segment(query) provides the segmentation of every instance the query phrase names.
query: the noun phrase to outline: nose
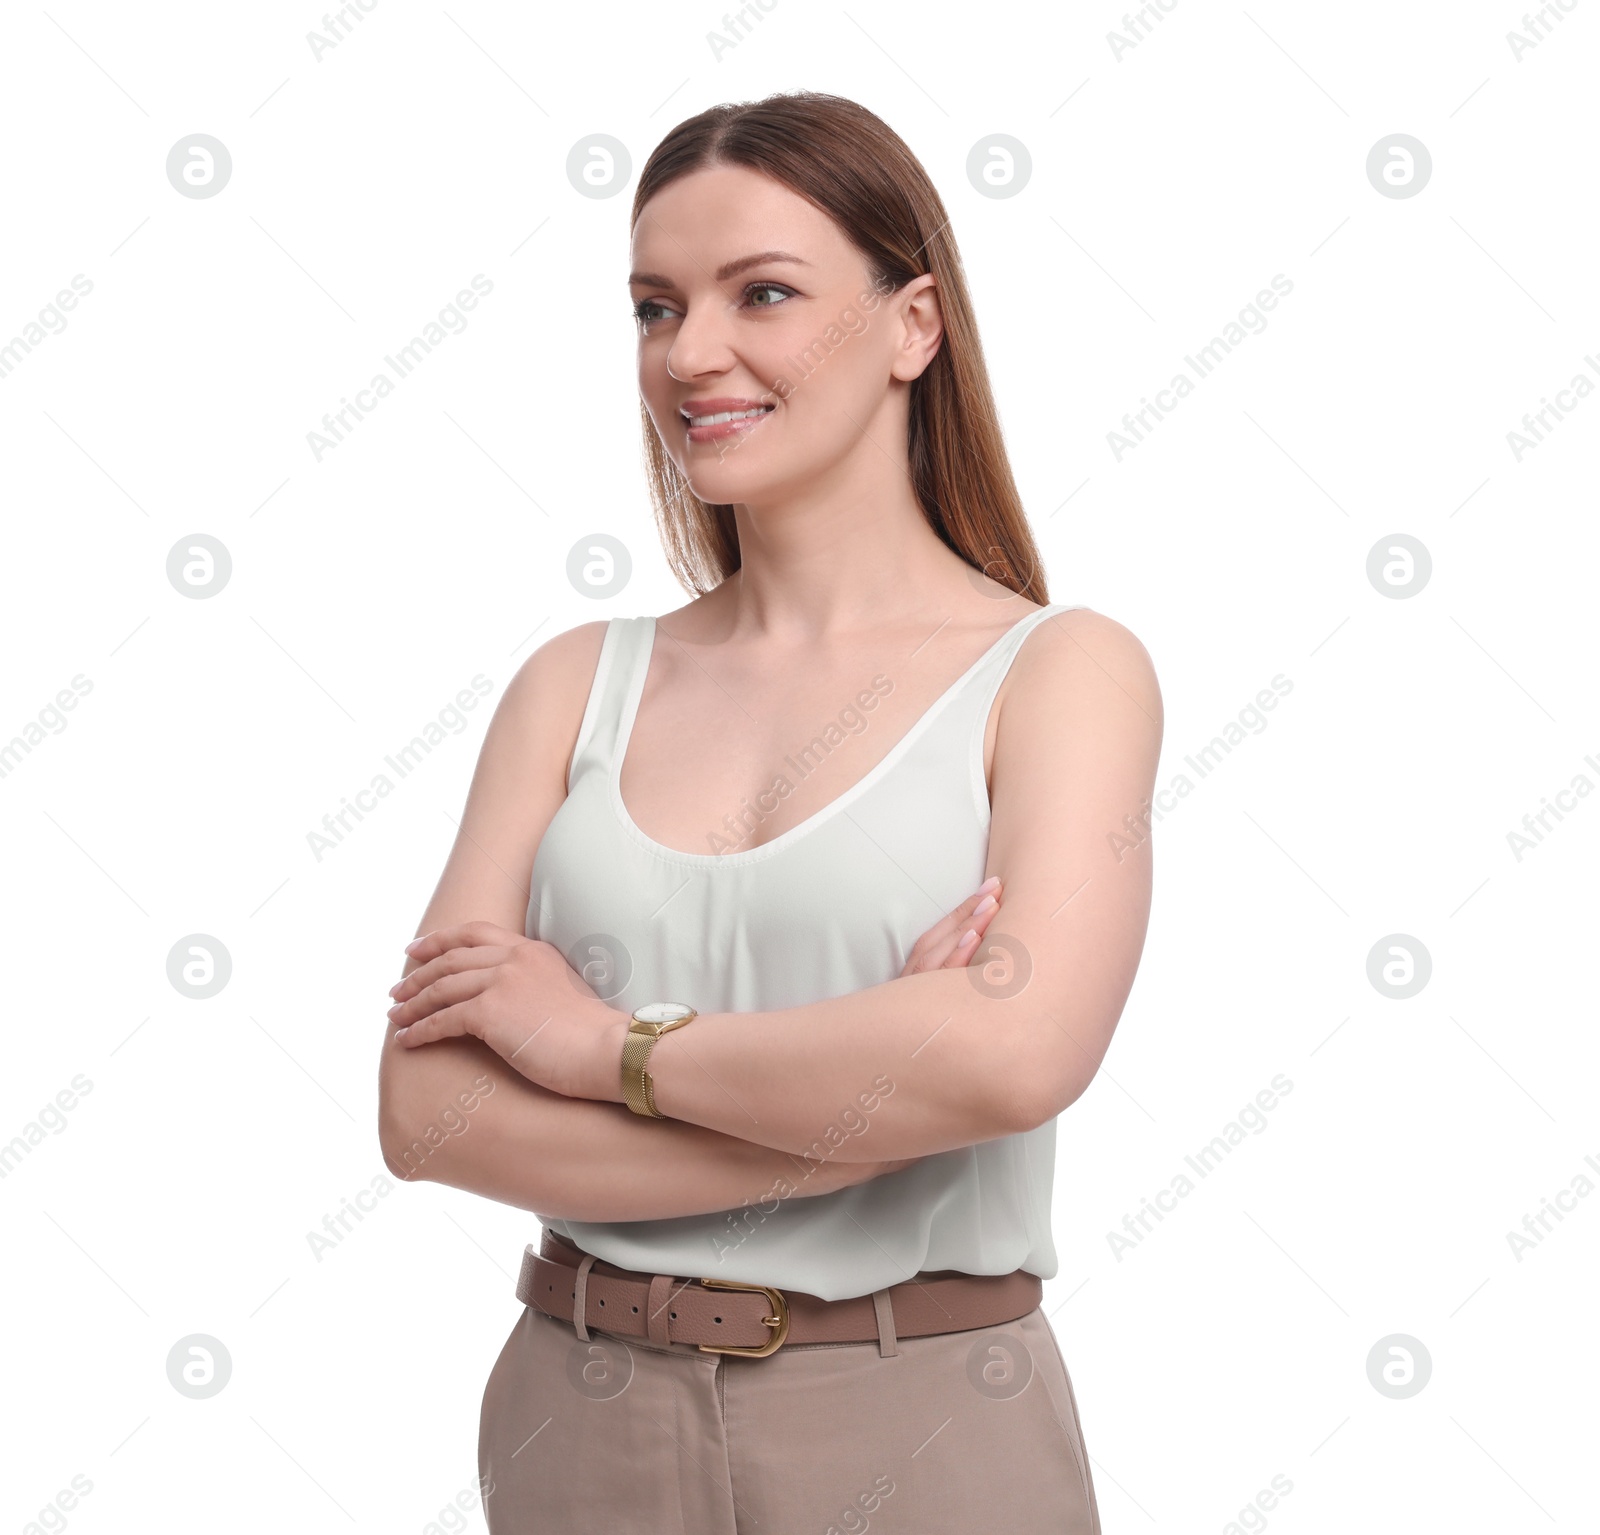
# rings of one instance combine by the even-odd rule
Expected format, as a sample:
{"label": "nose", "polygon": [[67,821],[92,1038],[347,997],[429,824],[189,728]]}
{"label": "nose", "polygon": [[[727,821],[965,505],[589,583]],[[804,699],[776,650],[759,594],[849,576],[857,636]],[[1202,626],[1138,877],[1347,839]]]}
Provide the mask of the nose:
{"label": "nose", "polygon": [[667,352],[666,362],[670,376],[681,383],[700,377],[724,373],[732,367],[735,359],[729,342],[726,322],[728,306],[718,295],[693,301],[679,323]]}

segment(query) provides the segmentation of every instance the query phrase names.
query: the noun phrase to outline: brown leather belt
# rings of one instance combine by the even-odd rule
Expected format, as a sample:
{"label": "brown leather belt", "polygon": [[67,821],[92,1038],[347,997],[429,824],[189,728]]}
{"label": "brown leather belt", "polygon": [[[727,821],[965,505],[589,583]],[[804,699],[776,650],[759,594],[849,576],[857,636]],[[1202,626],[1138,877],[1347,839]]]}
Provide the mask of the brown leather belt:
{"label": "brown leather belt", "polygon": [[985,1276],[934,1270],[869,1295],[829,1301],[807,1293],[717,1279],[654,1275],[615,1266],[586,1253],[567,1238],[546,1227],[539,1251],[527,1245],[517,1285],[519,1300],[579,1329],[581,1292],[582,1337],[589,1327],[658,1344],[688,1343],[706,1352],[765,1357],[787,1343],[801,1344],[882,1341],[886,1324],[891,1337],[912,1337],[994,1326],[1022,1318],[1042,1302],[1042,1280],[1021,1268],[1005,1275]]}

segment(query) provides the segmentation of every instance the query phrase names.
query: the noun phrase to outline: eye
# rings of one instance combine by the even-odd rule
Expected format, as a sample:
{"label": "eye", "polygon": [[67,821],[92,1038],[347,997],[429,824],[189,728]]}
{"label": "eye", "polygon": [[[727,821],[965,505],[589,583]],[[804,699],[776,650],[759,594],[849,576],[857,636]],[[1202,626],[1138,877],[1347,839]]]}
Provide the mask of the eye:
{"label": "eye", "polygon": [[633,316],[640,325],[648,328],[650,323],[668,313],[665,306],[656,301],[645,299],[637,302],[632,309]]}
{"label": "eye", "polygon": [[746,288],[745,297],[751,307],[777,307],[771,299],[758,302],[756,296],[764,294],[779,294],[778,303],[793,295],[794,291],[778,284],[764,283],[755,283]]}

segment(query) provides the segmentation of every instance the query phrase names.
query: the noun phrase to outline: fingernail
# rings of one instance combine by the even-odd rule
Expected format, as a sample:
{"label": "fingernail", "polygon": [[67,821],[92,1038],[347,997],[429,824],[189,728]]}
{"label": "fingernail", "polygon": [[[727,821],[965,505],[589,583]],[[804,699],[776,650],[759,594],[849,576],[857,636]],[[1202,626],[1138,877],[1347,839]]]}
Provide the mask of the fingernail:
{"label": "fingernail", "polygon": [[389,989],[388,994],[392,997],[396,997],[405,982],[401,981],[396,983]]}
{"label": "fingernail", "polygon": [[960,942],[958,947],[963,948],[976,941],[978,935],[975,930],[969,929]]}
{"label": "fingernail", "polygon": [[1001,882],[998,876],[991,876],[977,889],[979,894],[990,891],[998,887]]}
{"label": "fingernail", "polygon": [[411,953],[422,941],[420,936],[405,945],[404,952]]}
{"label": "fingernail", "polygon": [[998,903],[992,894],[984,898],[975,909],[974,916],[980,917],[996,907]]}

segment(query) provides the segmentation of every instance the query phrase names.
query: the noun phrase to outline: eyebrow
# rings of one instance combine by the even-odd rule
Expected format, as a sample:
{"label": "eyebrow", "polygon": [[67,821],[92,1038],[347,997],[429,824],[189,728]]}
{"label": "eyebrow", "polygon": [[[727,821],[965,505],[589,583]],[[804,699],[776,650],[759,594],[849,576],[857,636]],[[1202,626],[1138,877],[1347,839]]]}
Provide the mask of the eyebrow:
{"label": "eyebrow", "polygon": [[[771,263],[785,262],[806,266],[811,265],[799,257],[783,251],[773,250],[745,256],[728,262],[719,268],[714,275],[716,282],[722,282],[750,268]],[[670,278],[656,273],[635,271],[631,273],[628,280],[629,286],[640,285],[665,288],[676,286]]]}

